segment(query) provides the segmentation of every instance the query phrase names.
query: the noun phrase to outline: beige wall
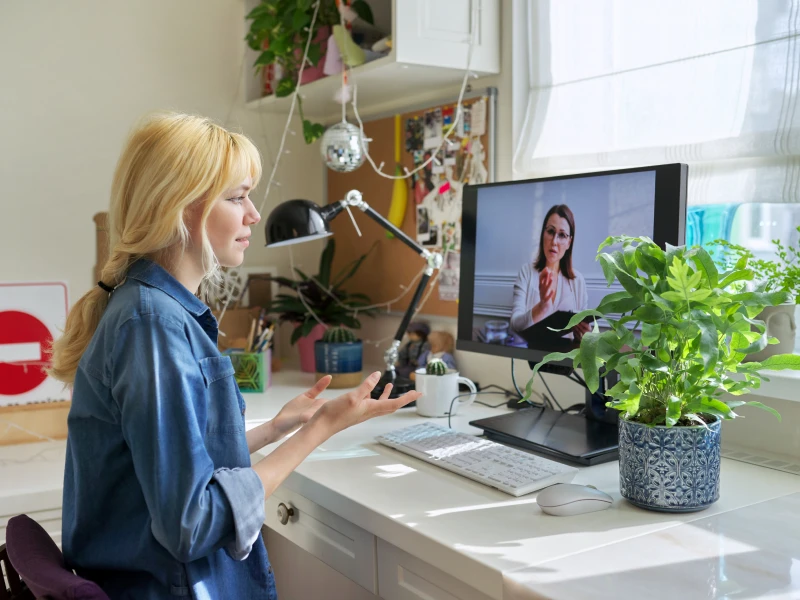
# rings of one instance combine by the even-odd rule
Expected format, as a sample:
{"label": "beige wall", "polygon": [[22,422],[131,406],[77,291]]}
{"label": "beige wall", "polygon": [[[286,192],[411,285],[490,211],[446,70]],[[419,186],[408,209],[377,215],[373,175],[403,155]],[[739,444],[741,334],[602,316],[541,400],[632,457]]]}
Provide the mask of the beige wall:
{"label": "beige wall", "polygon": [[[0,205],[0,281],[65,280],[73,302],[93,284],[92,275],[95,259],[95,236],[92,215],[107,208],[111,177],[125,134],[136,119],[149,110],[166,108],[203,114],[222,122],[230,112],[229,126],[239,127],[254,139],[265,158],[265,179],[285,121],[284,116],[259,116],[244,107],[239,69],[242,64],[245,0],[139,0],[125,3],[100,0],[6,0],[0,3],[0,179],[3,183]],[[524,10],[525,0],[502,2],[502,75],[473,82],[475,89],[491,85],[498,88],[497,179],[506,181],[514,176],[511,168],[515,138],[512,122],[524,109],[525,65],[511,63],[512,30],[523,25],[519,10]],[[799,404],[765,399],[785,415],[781,425],[756,409],[746,409],[747,419],[726,424],[727,438],[755,447],[771,442],[773,451],[800,454]],[[272,193],[263,215],[280,200],[301,197],[322,201],[325,177],[316,146],[305,146],[298,135],[288,137],[291,154],[284,156],[277,176],[282,185]],[[510,360],[463,352],[456,354],[463,373],[481,383],[511,387]],[[258,226],[246,265],[276,265],[284,275],[289,271],[289,249],[265,250],[263,228]],[[392,336],[400,320],[397,314],[364,321],[362,338],[376,340]],[[563,405],[582,401],[583,390],[565,379],[552,376],[549,383]],[[314,269],[322,243],[296,245],[293,249],[296,264]],[[378,366],[387,343],[367,347],[367,363]],[[455,319],[429,319],[433,327],[455,332]],[[516,361],[520,386],[526,382],[530,371],[523,361]],[[297,351],[284,343],[284,355],[292,363]],[[262,182],[253,197],[260,206],[265,186]]]}
{"label": "beige wall", "polygon": [[[95,234],[92,215],[107,208],[111,178],[124,139],[133,122],[150,110],[169,109],[206,115],[222,123],[230,113],[229,125],[251,136],[265,156],[265,172],[272,165],[264,135],[274,149],[286,118],[265,116],[262,121],[244,107],[240,70],[244,48],[244,0],[139,0],[135,2],[8,0],[0,3],[0,179],[3,183],[0,206],[0,281],[65,280],[68,284],[72,303],[91,286],[95,259]],[[316,164],[316,148],[305,148],[299,136],[289,136],[292,161],[286,160],[279,171],[285,194],[320,197],[322,182],[321,169],[313,169],[313,178],[295,164]],[[248,265],[284,260],[278,253],[267,258],[263,247],[263,229],[258,228],[257,239],[248,258]],[[258,206],[265,187],[262,183],[255,192]],[[300,248],[301,257],[315,249]]]}

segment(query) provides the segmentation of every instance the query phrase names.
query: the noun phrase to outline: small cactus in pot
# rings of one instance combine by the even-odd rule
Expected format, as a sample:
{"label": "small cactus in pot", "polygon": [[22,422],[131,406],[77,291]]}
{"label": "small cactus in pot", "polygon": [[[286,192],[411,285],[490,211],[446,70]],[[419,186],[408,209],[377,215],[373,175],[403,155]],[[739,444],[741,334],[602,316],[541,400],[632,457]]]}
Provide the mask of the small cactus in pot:
{"label": "small cactus in pot", "polygon": [[326,330],[321,340],[326,343],[353,343],[357,341],[355,334],[351,330],[344,327],[333,327]]}
{"label": "small cactus in pot", "polygon": [[357,339],[353,331],[345,327],[329,327],[323,335],[322,339],[315,342],[315,363],[317,376],[332,375],[332,380],[329,387],[334,388],[342,388],[355,387],[360,383],[362,376],[363,343]]}
{"label": "small cactus in pot", "polygon": [[427,363],[425,371],[427,375],[432,375],[441,376],[445,375],[447,371],[447,367],[446,363],[442,360],[437,358],[433,358]]}

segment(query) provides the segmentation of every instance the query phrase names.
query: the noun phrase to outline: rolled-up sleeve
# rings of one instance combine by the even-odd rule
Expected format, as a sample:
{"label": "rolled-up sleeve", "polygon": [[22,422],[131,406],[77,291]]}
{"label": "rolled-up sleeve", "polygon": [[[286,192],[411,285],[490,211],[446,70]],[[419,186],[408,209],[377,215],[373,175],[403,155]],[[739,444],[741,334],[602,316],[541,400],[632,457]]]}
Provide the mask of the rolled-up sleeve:
{"label": "rolled-up sleeve", "polygon": [[151,519],[151,531],[156,540],[178,560],[185,563],[210,554],[224,547],[233,558],[244,560],[257,537],[264,516],[264,490],[259,478],[251,468],[216,469],[204,443],[207,420],[206,393],[202,372],[181,324],[159,315],[147,315],[130,319],[119,330],[111,362],[112,395],[120,410],[122,433],[131,453],[134,467]]}
{"label": "rolled-up sleeve", "polygon": [[265,520],[264,503],[264,491],[262,482],[253,469],[249,468],[236,468],[234,469],[219,469],[214,472],[213,478],[221,486],[227,497],[232,509],[235,528],[235,539],[226,546],[226,550],[231,557],[236,560],[244,560],[249,554],[261,531],[261,527]]}

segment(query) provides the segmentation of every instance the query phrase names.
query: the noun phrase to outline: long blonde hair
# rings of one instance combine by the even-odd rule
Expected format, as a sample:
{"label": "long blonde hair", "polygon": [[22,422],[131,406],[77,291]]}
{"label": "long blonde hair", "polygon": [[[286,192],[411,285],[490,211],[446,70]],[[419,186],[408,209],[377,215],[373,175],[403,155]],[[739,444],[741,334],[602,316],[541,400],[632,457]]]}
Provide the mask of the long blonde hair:
{"label": "long blonde hair", "polygon": [[[219,274],[219,266],[205,232],[206,222],[215,200],[226,190],[236,186],[248,176],[252,177],[254,188],[261,175],[261,160],[255,145],[244,135],[230,132],[208,119],[186,114],[162,113],[147,117],[131,132],[117,165],[112,185],[109,215],[110,247],[109,257],[102,270],[101,281],[112,288],[122,283],[130,266],[140,258],[146,257],[164,264],[187,248],[190,236],[186,223],[186,209],[195,202],[203,202],[201,221],[202,258],[206,284]],[[96,285],[71,307],[62,336],[53,343],[52,365],[47,373],[68,385],[73,384],[79,362],[97,327],[108,302],[109,294]]]}

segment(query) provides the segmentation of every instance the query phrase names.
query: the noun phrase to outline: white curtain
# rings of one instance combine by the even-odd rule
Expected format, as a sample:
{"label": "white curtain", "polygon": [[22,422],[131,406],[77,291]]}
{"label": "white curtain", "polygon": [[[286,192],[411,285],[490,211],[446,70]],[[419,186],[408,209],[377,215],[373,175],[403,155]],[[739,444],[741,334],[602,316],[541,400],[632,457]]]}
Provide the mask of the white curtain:
{"label": "white curtain", "polygon": [[800,83],[800,0],[529,0],[530,24],[528,46],[531,88],[522,132],[515,154],[514,168],[516,177],[533,177],[671,162],[690,163],[689,199],[691,203],[800,202],[800,111],[797,106]]}

